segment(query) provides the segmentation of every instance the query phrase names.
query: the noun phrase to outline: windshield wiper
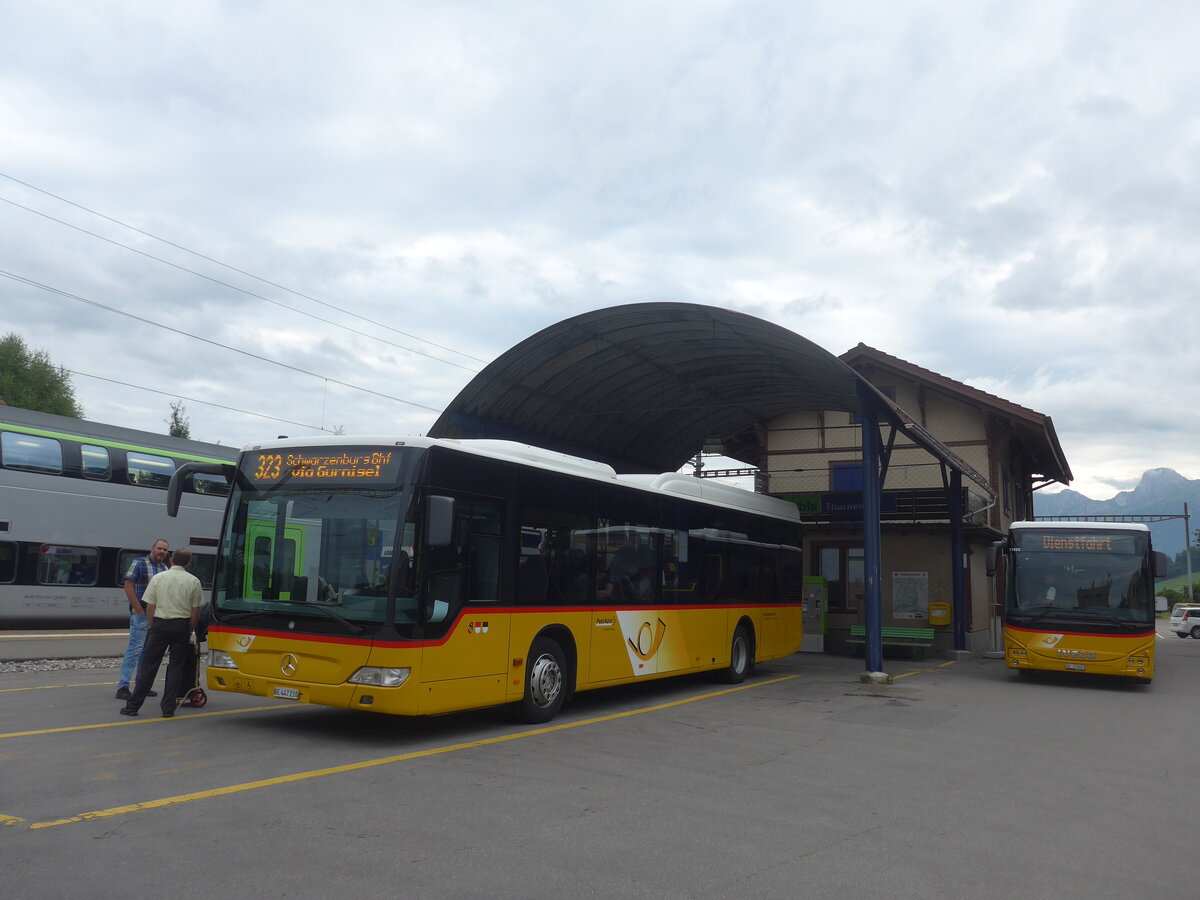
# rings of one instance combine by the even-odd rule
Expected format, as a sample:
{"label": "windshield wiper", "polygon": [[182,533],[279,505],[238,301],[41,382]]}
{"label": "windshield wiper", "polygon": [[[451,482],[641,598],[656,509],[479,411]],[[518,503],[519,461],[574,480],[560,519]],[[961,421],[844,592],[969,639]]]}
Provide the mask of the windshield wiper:
{"label": "windshield wiper", "polygon": [[223,614],[218,624],[222,624],[226,622],[235,621],[254,616],[269,614],[270,610],[256,610],[252,611],[247,611]]}
{"label": "windshield wiper", "polygon": [[311,602],[305,601],[300,601],[290,600],[288,601],[276,601],[291,607],[300,607],[306,610],[316,610],[344,625],[353,634],[358,634],[363,633],[364,629],[355,623],[334,612],[326,606]]}
{"label": "windshield wiper", "polygon": [[1068,609],[1046,605],[1041,607],[1036,608],[1037,612],[1022,612],[1012,611],[1008,614],[1010,618],[1019,618],[1031,622],[1039,620],[1055,613],[1068,612]]}
{"label": "windshield wiper", "polygon": [[1091,608],[1085,608],[1078,611],[1088,616],[1104,620],[1120,626],[1127,630],[1132,626],[1141,624],[1145,624],[1126,619],[1122,619],[1107,613],[1097,611]]}

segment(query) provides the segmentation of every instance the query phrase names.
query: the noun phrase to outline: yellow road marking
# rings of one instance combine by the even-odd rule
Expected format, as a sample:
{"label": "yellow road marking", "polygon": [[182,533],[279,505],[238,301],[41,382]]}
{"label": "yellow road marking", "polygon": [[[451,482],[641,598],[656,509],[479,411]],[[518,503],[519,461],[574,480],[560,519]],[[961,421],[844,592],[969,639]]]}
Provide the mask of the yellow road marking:
{"label": "yellow road marking", "polygon": [[[936,671],[930,668],[921,668],[893,676],[893,681],[898,679],[912,676],[918,674],[927,674]],[[939,664],[938,668],[944,668],[956,664],[957,660],[952,660]]]}
{"label": "yellow road marking", "polygon": [[218,788],[195,792],[129,805],[84,813],[69,818],[29,824],[30,829],[39,829],[116,816],[290,783],[455,752],[462,750],[478,748],[615,720],[667,709],[736,692],[796,679],[801,675],[789,675],[765,681],[731,688],[643,708],[489,738],[319,769]]}
{"label": "yellow road marking", "polygon": [[[163,718],[159,716],[154,716],[143,719],[127,717],[121,721],[75,726],[67,726],[55,728],[0,734],[0,739],[23,737],[59,733],[64,733],[89,730],[164,722]],[[186,718],[190,719],[204,717],[222,716],[253,712],[283,709],[295,709],[300,707],[292,705],[273,706],[190,714],[186,717],[178,715],[174,718]]]}
{"label": "yellow road marking", "polygon": [[22,818],[4,815],[5,814],[0,814],[0,825],[8,826],[20,823],[24,821]]}

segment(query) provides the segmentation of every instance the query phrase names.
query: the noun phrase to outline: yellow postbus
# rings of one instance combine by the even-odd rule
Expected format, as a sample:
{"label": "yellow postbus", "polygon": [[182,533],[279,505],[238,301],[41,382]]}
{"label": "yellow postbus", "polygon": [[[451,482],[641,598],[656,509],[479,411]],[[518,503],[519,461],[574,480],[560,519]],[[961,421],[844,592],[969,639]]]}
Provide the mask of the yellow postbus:
{"label": "yellow postbus", "polygon": [[[619,475],[608,465],[511,442],[337,437],[256,444],[244,449],[234,471],[224,470],[232,483],[219,549],[211,608],[207,681],[210,689],[400,715],[421,715],[510,703],[526,721],[545,722],[578,690],[708,670],[736,683],[758,662],[788,656],[801,644],[802,564],[798,510],[786,501],[681,474]],[[199,464],[179,471],[170,493],[175,496],[189,477],[215,468]]]}
{"label": "yellow postbus", "polygon": [[1027,521],[1012,523],[1007,538],[989,548],[988,573],[994,575],[1003,559],[1003,629],[1006,666],[1021,672],[1036,670],[1125,676],[1149,683],[1153,677],[1156,639],[1154,578],[1166,573],[1167,558],[1152,549],[1149,528],[1141,523],[1107,523],[1084,521]]}

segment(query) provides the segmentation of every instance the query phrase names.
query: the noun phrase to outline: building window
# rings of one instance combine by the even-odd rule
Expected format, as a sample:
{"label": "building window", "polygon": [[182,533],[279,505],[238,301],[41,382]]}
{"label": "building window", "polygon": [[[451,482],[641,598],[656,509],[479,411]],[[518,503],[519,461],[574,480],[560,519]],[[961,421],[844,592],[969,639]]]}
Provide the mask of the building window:
{"label": "building window", "polygon": [[830,487],[831,491],[861,491],[863,487],[863,467],[861,461],[833,462],[829,463]]}

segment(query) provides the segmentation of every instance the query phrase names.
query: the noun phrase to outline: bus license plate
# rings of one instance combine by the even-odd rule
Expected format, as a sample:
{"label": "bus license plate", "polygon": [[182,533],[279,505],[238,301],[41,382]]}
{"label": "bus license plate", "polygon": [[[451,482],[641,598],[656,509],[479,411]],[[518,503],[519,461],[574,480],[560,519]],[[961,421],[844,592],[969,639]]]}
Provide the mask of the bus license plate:
{"label": "bus license plate", "polygon": [[301,695],[300,690],[295,688],[275,687],[273,691],[274,697],[278,698],[294,700],[299,700]]}
{"label": "bus license plate", "polygon": [[1078,664],[1066,663],[1065,668],[1070,671],[1086,671],[1086,667],[1082,664]]}

